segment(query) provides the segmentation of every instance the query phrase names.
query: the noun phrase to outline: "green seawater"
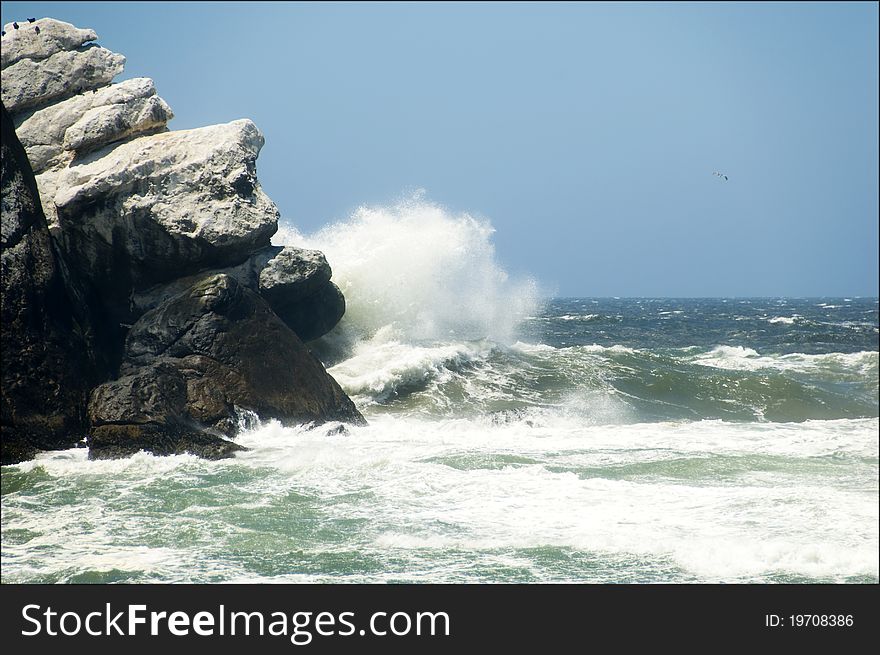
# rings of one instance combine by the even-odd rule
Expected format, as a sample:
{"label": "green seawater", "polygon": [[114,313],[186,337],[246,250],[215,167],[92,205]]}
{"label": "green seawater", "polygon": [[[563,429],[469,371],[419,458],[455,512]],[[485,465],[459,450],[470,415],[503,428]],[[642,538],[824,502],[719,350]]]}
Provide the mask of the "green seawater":
{"label": "green seawater", "polygon": [[488,339],[378,340],[361,344],[358,353],[324,351],[330,370],[357,402],[370,425],[331,435],[335,424],[309,429],[268,422],[237,437],[250,451],[213,463],[188,456],[157,457],[144,453],[122,460],[89,462],[85,448],[54,452],[2,470],[2,562],[4,583],[293,582],[878,583],[878,389],[877,302],[873,299],[617,300],[560,298],[520,324],[519,334],[507,344]]}

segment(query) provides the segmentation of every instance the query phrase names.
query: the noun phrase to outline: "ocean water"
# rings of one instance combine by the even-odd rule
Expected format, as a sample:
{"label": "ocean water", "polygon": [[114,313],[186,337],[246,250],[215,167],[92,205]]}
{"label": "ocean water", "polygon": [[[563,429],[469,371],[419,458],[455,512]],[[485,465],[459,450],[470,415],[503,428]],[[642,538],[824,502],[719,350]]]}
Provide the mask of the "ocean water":
{"label": "ocean water", "polygon": [[54,452],[2,470],[2,562],[4,582],[727,582],[878,583],[878,303],[876,298],[648,299],[542,298],[538,282],[509,277],[497,263],[489,223],[465,214],[455,214],[417,197],[391,207],[359,209],[351,218],[308,237],[283,229],[276,240],[324,249],[349,303],[345,319],[314,348],[369,421],[369,426],[330,435],[337,425],[286,427],[272,421],[247,430],[237,440],[251,449],[229,460],[210,462],[189,456],[155,457],[144,452],[123,460],[88,462],[85,448]]}

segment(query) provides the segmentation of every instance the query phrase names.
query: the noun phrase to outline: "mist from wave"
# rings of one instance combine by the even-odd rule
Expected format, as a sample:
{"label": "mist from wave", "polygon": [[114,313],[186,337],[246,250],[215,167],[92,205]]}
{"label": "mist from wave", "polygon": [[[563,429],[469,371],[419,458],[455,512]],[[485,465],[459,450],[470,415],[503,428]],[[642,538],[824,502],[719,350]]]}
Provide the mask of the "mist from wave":
{"label": "mist from wave", "polygon": [[393,340],[411,342],[489,339],[500,343],[510,342],[521,319],[535,312],[540,304],[538,284],[532,279],[512,279],[498,262],[492,240],[494,229],[489,222],[466,213],[455,213],[425,199],[422,191],[393,205],[358,208],[349,219],[331,225],[312,235],[302,235],[290,226],[282,225],[273,240],[277,244],[314,248],[324,252],[333,269],[333,280],[346,295],[346,315],[325,343],[332,342],[341,347],[376,338],[379,344]]}

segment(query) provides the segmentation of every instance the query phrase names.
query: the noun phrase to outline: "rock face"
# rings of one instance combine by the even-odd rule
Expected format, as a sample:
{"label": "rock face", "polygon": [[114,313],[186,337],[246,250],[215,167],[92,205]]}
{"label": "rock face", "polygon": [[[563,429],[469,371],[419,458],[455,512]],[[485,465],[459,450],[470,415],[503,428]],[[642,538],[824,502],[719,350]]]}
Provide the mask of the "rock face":
{"label": "rock face", "polygon": [[93,93],[76,96],[26,115],[16,127],[16,131],[27,153],[35,172],[40,173],[47,169],[65,165],[76,156],[85,154],[108,143],[157,130],[163,130],[173,114],[169,106],[157,95],[153,81],[147,78],[136,78],[100,89]]}
{"label": "rock face", "polygon": [[293,247],[271,246],[257,252],[240,265],[205,271],[160,285],[132,296],[132,310],[134,314],[140,314],[154,308],[166,300],[210,276],[222,273],[233,277],[240,283],[257,292],[267,301],[274,312],[305,342],[324,335],[339,322],[345,311],[345,300],[341,292],[330,280],[332,271],[322,252]]}
{"label": "rock face", "polygon": [[327,333],[337,324],[344,314],[345,310],[345,299],[340,289],[331,281],[315,293],[300,301],[280,306],[275,310],[282,320],[305,341],[317,339]]}
{"label": "rock face", "polygon": [[[249,119],[185,131],[167,131],[173,112],[157,94],[153,81],[142,77],[112,85],[126,58],[92,44],[97,34],[46,17],[15,30],[7,24],[2,41],[2,99],[11,115],[4,117],[3,277],[3,329],[17,335],[4,339],[3,416],[4,454],[9,435],[31,434],[28,449],[56,447],[79,439],[87,426],[92,457],[122,456],[143,448],[160,454],[191,452],[208,457],[227,457],[239,448],[225,438],[234,436],[244,417],[276,418],[287,422],[364,421],[354,406],[302,342],[326,334],[344,314],[345,302],[323,253],[270,245],[280,213],[258,185],[255,162],[265,140]],[[7,158],[7,121],[21,140]],[[17,365],[7,375],[7,353]],[[73,381],[66,378],[70,370],[82,373]],[[48,396],[57,399],[56,406],[39,400]],[[39,441],[34,435],[56,435]]]}
{"label": "rock face", "polygon": [[[89,440],[92,457],[127,454],[148,446],[163,453],[186,451],[211,457],[229,454],[236,448],[220,437],[234,435],[240,420],[249,413],[293,423],[321,422],[329,420],[364,423],[356,408],[319,362],[269,308],[265,300],[226,274],[211,276],[144,315],[128,333],[120,378],[95,389],[88,409],[94,429]],[[207,426],[211,431],[194,430],[192,426]],[[161,439],[175,448],[167,451]]]}
{"label": "rock face", "polygon": [[58,176],[54,201],[60,227],[57,234],[66,252],[76,252],[80,274],[96,286],[116,321],[128,323],[135,318],[128,305],[132,293],[205,268],[241,263],[255,250],[268,246],[273,233],[277,230],[278,211],[257,184],[255,161],[264,139],[251,121],[241,120],[229,124],[138,138],[96,153],[93,160],[69,167]]}
{"label": "rock face", "polygon": [[[318,292],[331,281],[332,271],[324,255],[320,251],[286,247],[269,249],[275,252],[262,265],[254,266],[252,270],[258,270],[257,286],[261,294],[275,308],[291,303],[297,303]],[[257,262],[261,262],[267,251],[263,252]]]}
{"label": "rock face", "polygon": [[70,97],[78,93],[95,89],[109,84],[124,68],[125,58],[95,45],[86,45],[71,51],[58,52],[43,60],[23,59],[3,70],[2,81],[2,100],[12,114]]}
{"label": "rock face", "polygon": [[327,333],[340,321],[345,311],[345,300],[340,290],[330,280],[332,272],[323,254],[318,251],[289,248],[283,249],[261,269],[258,281],[259,291],[282,320],[304,341],[310,341]]}
{"label": "rock face", "polygon": [[72,298],[64,273],[63,264],[55,250],[38,199],[35,180],[24,151],[15,134],[11,117],[2,108],[2,240],[0,247],[2,302],[0,342],[2,346],[2,395],[0,399],[2,464],[12,463],[33,455],[37,450],[71,446],[87,434],[86,399],[97,374],[96,364],[91,358],[90,327],[78,310],[80,306],[77,298]]}
{"label": "rock face", "polygon": [[11,23],[5,24],[3,29],[6,33],[0,54],[0,67],[5,68],[23,59],[35,60],[43,60],[58,52],[74,50],[87,43],[98,39],[94,30],[79,29],[68,23],[49,18],[44,18],[15,31]]}

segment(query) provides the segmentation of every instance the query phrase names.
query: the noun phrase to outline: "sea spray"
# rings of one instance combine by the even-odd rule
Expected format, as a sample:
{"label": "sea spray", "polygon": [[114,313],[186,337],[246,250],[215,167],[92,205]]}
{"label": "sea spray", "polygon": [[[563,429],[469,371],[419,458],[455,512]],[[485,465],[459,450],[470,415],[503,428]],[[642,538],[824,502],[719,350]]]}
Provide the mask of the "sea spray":
{"label": "sea spray", "polygon": [[533,279],[511,279],[498,262],[492,239],[494,229],[489,222],[464,213],[455,213],[424,198],[423,192],[419,192],[391,206],[359,207],[348,220],[331,225],[312,235],[305,236],[283,224],[273,240],[277,244],[314,248],[324,252],[333,269],[333,279],[346,296],[346,315],[331,338],[349,345],[378,336],[383,344],[392,338],[407,342],[492,340],[501,343],[510,343],[519,320],[538,311],[538,287]]}

